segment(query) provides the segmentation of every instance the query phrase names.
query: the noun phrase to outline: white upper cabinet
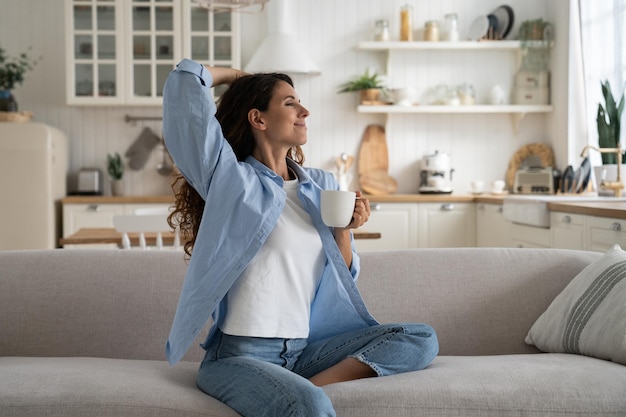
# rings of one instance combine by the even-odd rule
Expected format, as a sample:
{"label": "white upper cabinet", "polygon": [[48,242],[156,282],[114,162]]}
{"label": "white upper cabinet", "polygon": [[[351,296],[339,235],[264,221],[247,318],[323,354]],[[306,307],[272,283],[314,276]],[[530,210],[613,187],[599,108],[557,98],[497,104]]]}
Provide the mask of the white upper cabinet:
{"label": "white upper cabinet", "polygon": [[161,105],[163,85],[169,73],[183,57],[194,59],[204,64],[231,67],[240,67],[240,38],[238,34],[238,19],[236,14],[228,12],[213,13],[197,6],[189,0],[66,0],[67,104],[94,105]]}

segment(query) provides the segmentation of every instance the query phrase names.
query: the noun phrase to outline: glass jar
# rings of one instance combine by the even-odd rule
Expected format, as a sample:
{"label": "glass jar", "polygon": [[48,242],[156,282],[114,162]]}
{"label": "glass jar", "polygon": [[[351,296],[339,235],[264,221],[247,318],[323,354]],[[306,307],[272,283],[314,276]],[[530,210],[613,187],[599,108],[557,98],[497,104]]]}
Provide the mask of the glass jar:
{"label": "glass jar", "polygon": [[424,40],[427,41],[439,41],[439,27],[437,21],[427,21],[425,25],[424,34]]}
{"label": "glass jar", "polygon": [[403,6],[402,5],[400,16],[401,23],[400,28],[400,41],[413,41],[413,26],[412,22],[413,18],[413,7],[408,4]]}
{"label": "glass jar", "polygon": [[443,39],[447,41],[458,41],[459,39],[458,22],[457,13],[451,13],[444,16],[445,21]]}
{"label": "glass jar", "polygon": [[475,92],[474,88],[471,84],[465,83],[457,87],[457,91],[461,106],[462,105],[471,105],[475,104]]}
{"label": "glass jar", "polygon": [[377,20],[375,24],[375,40],[378,41],[389,41],[390,38],[389,33],[389,22],[386,20]]}

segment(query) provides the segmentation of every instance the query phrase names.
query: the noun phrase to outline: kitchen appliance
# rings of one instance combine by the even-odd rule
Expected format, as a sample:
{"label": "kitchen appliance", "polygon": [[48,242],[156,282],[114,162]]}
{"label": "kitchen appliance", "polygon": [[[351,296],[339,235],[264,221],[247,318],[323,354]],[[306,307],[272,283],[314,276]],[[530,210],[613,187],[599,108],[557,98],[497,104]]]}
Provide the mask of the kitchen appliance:
{"label": "kitchen appliance", "polygon": [[0,225],[0,250],[51,249],[58,247],[61,230],[61,198],[66,197],[66,179],[68,163],[67,137],[56,128],[39,123],[14,123],[2,122],[0,126],[0,188],[4,202],[0,207],[0,217],[3,221]]}
{"label": "kitchen appliance", "polygon": [[525,194],[554,194],[555,190],[554,185],[554,175],[552,167],[527,167],[520,169],[516,172],[513,190],[514,193]]}
{"label": "kitchen appliance", "polygon": [[102,195],[102,175],[100,170],[96,168],[81,168],[78,173],[77,178],[77,189],[76,193],[80,195]]}
{"label": "kitchen appliance", "polygon": [[453,170],[450,166],[450,158],[448,154],[436,151],[431,155],[425,155],[421,162],[420,183],[418,191],[424,194],[447,194],[452,193],[452,188],[451,183]]}

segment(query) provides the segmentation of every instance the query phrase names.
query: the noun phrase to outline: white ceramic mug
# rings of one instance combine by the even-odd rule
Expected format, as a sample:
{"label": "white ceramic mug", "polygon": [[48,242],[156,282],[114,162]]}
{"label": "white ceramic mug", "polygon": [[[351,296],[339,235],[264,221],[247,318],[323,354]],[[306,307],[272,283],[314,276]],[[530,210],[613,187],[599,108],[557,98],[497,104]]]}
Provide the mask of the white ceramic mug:
{"label": "white ceramic mug", "polygon": [[354,212],[356,197],[356,193],[351,191],[331,190],[321,190],[321,213],[322,219],[327,226],[332,227],[346,227],[350,222]]}
{"label": "white ceramic mug", "polygon": [[505,181],[503,180],[496,180],[491,183],[491,192],[496,194],[501,193],[504,191],[505,185]]}
{"label": "white ceramic mug", "polygon": [[477,194],[483,193],[484,191],[484,181],[480,180],[475,180],[470,182],[470,189],[472,193]]}

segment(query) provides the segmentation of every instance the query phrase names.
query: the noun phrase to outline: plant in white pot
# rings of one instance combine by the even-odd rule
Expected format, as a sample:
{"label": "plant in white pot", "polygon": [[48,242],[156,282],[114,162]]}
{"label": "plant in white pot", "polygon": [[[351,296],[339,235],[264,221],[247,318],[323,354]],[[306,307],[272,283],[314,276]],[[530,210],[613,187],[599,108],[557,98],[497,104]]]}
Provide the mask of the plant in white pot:
{"label": "plant in white pot", "polygon": [[111,194],[115,196],[123,195],[123,182],[124,166],[120,156],[117,152],[113,154],[107,154],[107,170],[111,180]]}
{"label": "plant in white pot", "polygon": [[[621,119],[624,107],[624,94],[623,90],[618,104],[613,95],[609,81],[605,80],[601,85],[604,102],[604,104],[599,102],[596,121],[597,123],[598,141],[599,148],[615,148],[622,147],[620,141]],[[609,181],[615,181],[617,178],[617,153],[601,153],[603,166],[595,168],[596,183],[599,194],[608,195],[614,194],[612,190],[602,190],[600,184],[602,180]],[[622,155],[622,163],[626,160],[626,151]],[[623,177],[624,171],[622,166],[621,172]],[[619,179],[623,182],[623,178]]]}

